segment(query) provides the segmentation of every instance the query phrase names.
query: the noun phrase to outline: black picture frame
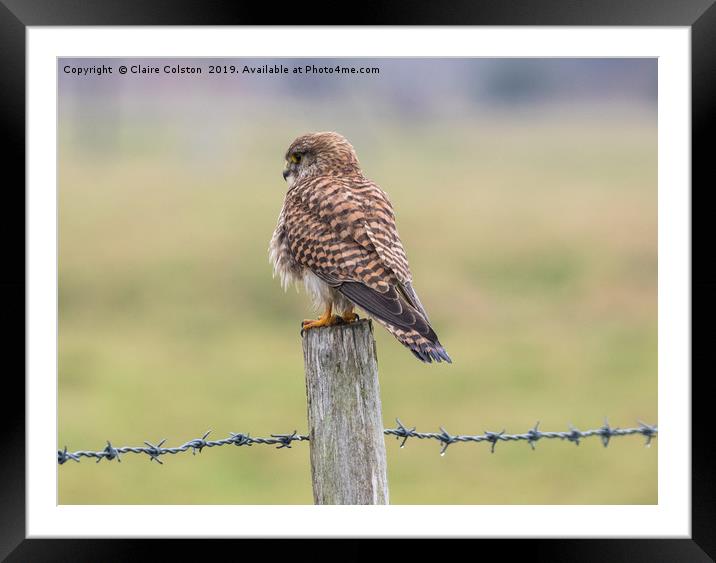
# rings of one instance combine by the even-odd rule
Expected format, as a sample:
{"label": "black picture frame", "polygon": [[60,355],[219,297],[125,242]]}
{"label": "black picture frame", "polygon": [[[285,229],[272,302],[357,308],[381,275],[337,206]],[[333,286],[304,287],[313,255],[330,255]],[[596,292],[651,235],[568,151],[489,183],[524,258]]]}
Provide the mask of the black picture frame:
{"label": "black picture frame", "polygon": [[[707,404],[712,396],[707,391],[709,376],[696,368],[716,335],[710,319],[716,311],[716,279],[711,260],[696,261],[697,251],[707,249],[705,196],[712,157],[708,152],[708,138],[716,128],[715,101],[716,97],[716,0],[589,0],[552,0],[539,2],[522,0],[433,2],[405,1],[377,5],[369,2],[353,6],[351,25],[670,26],[685,26],[691,28],[692,132],[692,536],[688,539],[481,540],[509,560],[522,549],[529,549],[530,559],[540,561],[712,561],[716,556],[716,513],[715,458]],[[7,358],[19,358],[19,369],[5,371],[3,410],[7,421],[3,426],[0,471],[0,555],[10,561],[123,561],[141,559],[165,560],[172,547],[178,547],[182,557],[208,556],[215,542],[157,540],[25,539],[25,392],[19,373],[24,370],[25,320],[25,70],[26,30],[27,26],[184,25],[346,25],[336,5],[319,0],[311,3],[311,10],[302,10],[265,3],[231,2],[193,2],[185,0],[94,0],[88,3],[69,0],[0,0],[0,117],[6,142],[2,161],[4,175],[2,237],[6,267],[2,279],[6,334],[4,341]],[[48,451],[53,452],[55,436],[48,436]]]}

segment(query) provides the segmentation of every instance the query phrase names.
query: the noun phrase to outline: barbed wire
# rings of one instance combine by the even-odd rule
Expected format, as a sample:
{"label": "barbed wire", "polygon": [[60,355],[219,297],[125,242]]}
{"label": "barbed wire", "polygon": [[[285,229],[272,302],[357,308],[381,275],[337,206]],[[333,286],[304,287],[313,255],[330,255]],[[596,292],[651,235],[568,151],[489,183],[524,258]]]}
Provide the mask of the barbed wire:
{"label": "barbed wire", "polygon": [[58,450],[58,463],[61,465],[70,460],[78,461],[83,457],[97,458],[97,463],[103,459],[121,461],[120,454],[132,453],[148,455],[150,460],[162,464],[160,456],[168,454],[177,454],[191,450],[194,455],[206,447],[210,448],[228,445],[243,446],[251,446],[255,444],[278,444],[278,449],[291,447],[291,443],[295,441],[307,441],[309,436],[299,435],[296,430],[291,434],[270,434],[271,438],[252,437],[248,434],[230,432],[230,437],[218,440],[206,440],[211,431],[207,431],[202,437],[191,440],[177,447],[162,447],[167,439],[163,439],[155,445],[147,441],[143,441],[146,446],[126,446],[115,448],[109,440],[106,447],[100,451],[84,451],[68,452],[66,447],[62,450]]}
{"label": "barbed wire", "polygon": [[[438,433],[425,433],[416,431],[416,427],[408,428],[396,417],[397,428],[384,429],[384,433],[402,440],[400,447],[404,447],[408,439],[412,438],[434,440],[441,442],[440,455],[445,455],[447,449],[451,444],[461,442],[487,442],[491,444],[492,454],[498,441],[527,441],[533,450],[537,441],[543,439],[558,439],[570,441],[579,446],[580,440],[599,435],[605,448],[612,438],[636,434],[646,436],[645,446],[649,447],[653,438],[658,434],[658,428],[639,421],[639,427],[625,428],[612,428],[607,421],[599,428],[582,431],[570,425],[569,431],[539,431],[539,422],[524,434],[506,434],[504,430],[497,432],[486,431],[481,435],[452,435],[442,427]],[[277,445],[277,449],[290,448],[293,442],[309,441],[309,436],[297,434],[297,430],[290,434],[272,434],[268,437],[253,437],[248,434],[230,432],[230,437],[218,440],[206,440],[211,431],[207,431],[201,438],[196,438],[176,447],[162,447],[167,439],[163,439],[155,445],[145,440],[145,446],[130,446],[114,447],[109,440],[106,447],[100,451],[83,451],[67,452],[67,446],[57,452],[58,464],[62,465],[70,460],[79,462],[82,457],[95,458],[98,464],[102,459],[121,461],[121,454],[143,454],[149,456],[149,460],[162,464],[161,456],[169,454],[173,455],[191,450],[193,455],[207,448],[229,445],[242,446],[252,446],[256,444]]]}
{"label": "barbed wire", "polygon": [[427,433],[417,432],[415,428],[408,428],[403,425],[400,420],[396,418],[397,428],[384,430],[385,435],[394,435],[398,439],[402,438],[401,448],[405,446],[406,441],[411,438],[439,440],[442,444],[440,454],[444,455],[449,445],[458,442],[491,442],[491,453],[494,453],[497,442],[502,441],[527,441],[533,450],[537,441],[541,439],[558,439],[572,441],[578,446],[582,439],[600,435],[604,447],[608,446],[611,438],[642,433],[646,437],[645,445],[649,447],[652,439],[658,434],[658,428],[639,421],[639,427],[621,429],[611,427],[606,419],[603,425],[599,428],[582,431],[570,425],[568,431],[539,431],[539,420],[533,428],[522,434],[506,434],[504,429],[500,432],[485,431],[484,435],[451,435],[442,426],[439,433]]}

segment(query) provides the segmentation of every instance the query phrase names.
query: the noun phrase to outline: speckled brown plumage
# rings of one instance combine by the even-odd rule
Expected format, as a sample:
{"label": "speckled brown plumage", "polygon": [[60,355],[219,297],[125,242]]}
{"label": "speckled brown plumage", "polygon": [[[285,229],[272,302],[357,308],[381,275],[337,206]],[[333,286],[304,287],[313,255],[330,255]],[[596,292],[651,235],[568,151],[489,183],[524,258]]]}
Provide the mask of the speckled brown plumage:
{"label": "speckled brown plumage", "polygon": [[296,139],[286,152],[287,165],[283,175],[290,185],[270,245],[270,258],[285,288],[291,282],[303,281],[317,306],[331,307],[340,313],[350,311],[355,304],[370,314],[422,361],[451,361],[430,325],[427,314],[412,286],[412,277],[405,252],[397,232],[394,212],[387,195],[373,182],[363,175],[354,149],[346,139],[336,132],[306,134]]}

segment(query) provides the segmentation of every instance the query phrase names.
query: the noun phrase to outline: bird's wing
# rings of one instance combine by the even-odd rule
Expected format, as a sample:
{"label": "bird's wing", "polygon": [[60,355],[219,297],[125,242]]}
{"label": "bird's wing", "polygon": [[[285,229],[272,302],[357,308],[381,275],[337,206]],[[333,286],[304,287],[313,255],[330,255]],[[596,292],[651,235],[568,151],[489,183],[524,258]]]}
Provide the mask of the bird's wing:
{"label": "bird's wing", "polygon": [[394,212],[388,196],[372,182],[368,182],[365,195],[371,200],[371,205],[366,205],[367,211],[365,219],[358,225],[354,227],[356,234],[356,241],[365,246],[372,247],[381,260],[394,274],[397,280],[396,288],[408,303],[420,312],[427,320],[428,316],[412,285],[412,276],[405,251],[398,235]]}
{"label": "bird's wing", "polygon": [[[327,257],[333,267],[341,266],[351,275],[344,281],[361,281],[371,286],[382,286],[375,289],[386,290],[380,282],[410,284],[412,278],[403,246],[398,235],[393,210],[386,194],[374,183],[359,177],[321,177],[307,180],[305,189],[296,191],[292,199],[292,209],[296,209],[302,232],[297,234],[302,238],[309,234],[327,250]],[[295,233],[298,229],[288,229]]]}
{"label": "bird's wing", "polygon": [[314,178],[306,189],[296,190],[287,207],[286,219],[289,242],[294,258],[359,306],[390,327],[391,331],[417,354],[425,354],[439,360],[444,358],[435,333],[429,324],[427,316],[412,286],[411,275],[406,256],[397,232],[393,210],[385,193],[375,184],[367,180],[326,178]]}
{"label": "bird's wing", "polygon": [[406,300],[422,314],[429,323],[429,318],[426,311],[413,287],[412,286],[412,282],[400,282],[398,285],[398,290],[402,293]]}
{"label": "bird's wing", "polygon": [[[320,202],[306,193],[296,192],[286,199],[284,209],[285,231],[293,258],[300,264],[309,269],[326,282],[335,287],[346,281],[354,281],[356,277],[356,269],[361,265],[370,262],[371,252],[348,237],[343,237],[320,210]],[[304,192],[317,192],[320,188],[320,184]]]}
{"label": "bird's wing", "polygon": [[[370,281],[373,273],[377,271],[389,278],[389,283],[395,287],[406,301],[427,319],[427,314],[412,285],[412,276],[405,251],[398,233],[392,205],[386,193],[372,181],[362,178],[358,180],[354,178],[349,185],[343,181],[334,179],[322,189],[324,197],[319,199],[311,206],[309,197],[309,207],[339,235],[340,239],[351,244],[356,243],[368,252],[373,259],[366,261],[370,271],[357,270],[360,281]],[[386,287],[378,287],[379,290],[384,291]]]}

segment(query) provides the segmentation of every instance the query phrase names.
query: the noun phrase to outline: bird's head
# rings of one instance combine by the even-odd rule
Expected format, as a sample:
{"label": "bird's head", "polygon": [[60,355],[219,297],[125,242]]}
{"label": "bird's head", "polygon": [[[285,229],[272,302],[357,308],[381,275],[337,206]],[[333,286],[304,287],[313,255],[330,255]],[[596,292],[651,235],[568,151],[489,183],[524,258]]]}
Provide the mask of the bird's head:
{"label": "bird's head", "polygon": [[359,163],[354,149],[346,138],[336,132],[319,132],[302,135],[293,141],[286,152],[285,157],[286,161],[283,176],[288,183],[290,188],[299,179],[311,176],[348,174],[359,171]]}

